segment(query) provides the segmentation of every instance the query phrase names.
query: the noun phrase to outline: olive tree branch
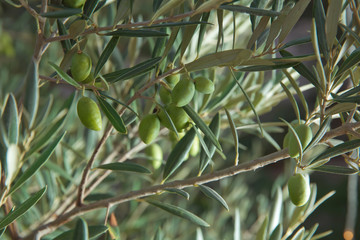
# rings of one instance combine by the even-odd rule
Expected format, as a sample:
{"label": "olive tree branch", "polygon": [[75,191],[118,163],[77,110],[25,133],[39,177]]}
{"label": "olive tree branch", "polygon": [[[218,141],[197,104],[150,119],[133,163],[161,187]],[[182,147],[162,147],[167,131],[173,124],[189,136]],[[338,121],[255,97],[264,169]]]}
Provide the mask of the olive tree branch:
{"label": "olive tree branch", "polygon": [[133,200],[158,194],[169,188],[173,188],[182,189],[188,187],[220,180],[227,177],[234,176],[240,173],[246,172],[258,169],[270,164],[272,164],[289,157],[287,149],[286,149],[261,157],[255,160],[230,167],[204,175],[183,180],[178,180],[162,184],[151,186],[140,190],[134,191],[115,197],[103,200],[89,204],[76,207],[70,211],[60,216],[55,220],[39,227],[30,235],[24,238],[27,239],[34,239],[34,235],[38,239],[51,232],[59,226],[64,224],[76,216],[77,216],[95,209],[104,208]]}

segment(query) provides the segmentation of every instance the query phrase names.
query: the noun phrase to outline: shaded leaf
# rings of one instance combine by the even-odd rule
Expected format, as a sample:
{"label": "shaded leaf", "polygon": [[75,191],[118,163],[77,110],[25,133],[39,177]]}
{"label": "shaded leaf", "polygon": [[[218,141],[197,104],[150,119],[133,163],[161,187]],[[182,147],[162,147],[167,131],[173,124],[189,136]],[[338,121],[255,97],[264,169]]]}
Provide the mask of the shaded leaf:
{"label": "shaded leaf", "polygon": [[[107,227],[103,225],[95,225],[91,226],[88,226],[88,231],[90,239],[94,239],[99,236],[108,231],[108,227]],[[74,233],[74,230],[72,229],[62,233],[53,239],[54,240],[68,240],[72,238]]]}
{"label": "shaded leaf", "polygon": [[77,88],[80,88],[81,87],[79,83],[78,83],[64,71],[58,66],[54,63],[50,62],[49,63],[54,69],[61,78],[71,85]]}
{"label": "shaded leaf", "polygon": [[118,112],[113,108],[114,107],[101,97],[99,97],[97,96],[98,101],[100,106],[102,110],[105,114],[113,126],[119,133],[126,134],[127,132],[127,130],[124,123]]}
{"label": "shaded leaf", "polygon": [[336,74],[336,77],[340,77],[343,73],[352,67],[356,65],[360,62],[360,47],[358,48],[352,52],[340,66]]}
{"label": "shaded leaf", "polygon": [[141,173],[151,174],[151,171],[148,169],[138,164],[133,163],[117,162],[115,163],[111,163],[102,165],[95,167],[98,169],[102,169],[116,171],[127,171]]}
{"label": "shaded leaf", "polygon": [[283,232],[283,228],[281,223],[279,223],[279,224],[274,230],[271,234],[269,240],[281,240],[282,232]]}
{"label": "shaded leaf", "polygon": [[165,165],[163,175],[163,182],[173,173],[174,173],[177,168],[182,164],[186,157],[186,156],[190,150],[192,144],[196,134],[194,128],[191,128],[185,135],[184,137],[180,139],[178,143],[175,146],[168,157],[168,158]]}
{"label": "shaded leaf", "polygon": [[249,72],[266,71],[280,69],[293,67],[299,64],[298,62],[295,62],[291,63],[281,63],[273,65],[262,65],[256,66],[242,67],[236,69],[239,71]]}
{"label": "shaded leaf", "polygon": [[289,100],[290,101],[296,116],[298,120],[302,119],[300,117],[300,112],[296,101],[294,97],[291,93],[289,89],[280,81],[280,84],[285,92]]}
{"label": "shaded leaf", "polygon": [[322,159],[324,160],[315,161],[317,162],[313,162],[309,165],[305,167],[310,169],[319,167],[327,163],[328,161],[329,163],[329,159]]}
{"label": "shaded leaf", "polygon": [[60,10],[43,13],[40,14],[40,16],[48,18],[66,18],[75,15],[83,13],[81,8],[65,8]]}
{"label": "shaded leaf", "polygon": [[269,221],[269,219],[268,215],[267,215],[264,220],[261,226],[260,225],[260,229],[257,232],[256,236],[256,240],[266,240],[267,236],[267,229]]}
{"label": "shaded leaf", "polygon": [[170,11],[182,4],[185,1],[183,0],[171,0],[167,2],[157,10],[154,14],[151,19],[151,23],[155,21],[156,19]]}
{"label": "shaded leaf", "polygon": [[334,99],[333,100],[340,103],[353,103],[360,104],[360,96],[353,96],[349,97],[338,97]]}
{"label": "shaded leaf", "polygon": [[49,158],[54,151],[59,142],[61,141],[64,136],[66,132],[64,132],[51,143],[46,148],[35,161],[32,165],[27,168],[19,177],[15,183],[11,187],[7,195],[9,196],[10,195],[20,187],[32,176],[42,167]]}
{"label": "shaded leaf", "polygon": [[76,223],[72,239],[75,240],[87,240],[89,239],[89,235],[88,228],[87,224],[85,220],[81,218],[79,218]]}
{"label": "shaded leaf", "polygon": [[310,149],[318,143],[319,143],[322,138],[330,128],[330,124],[332,119],[331,117],[326,117],[322,123],[321,124],[318,131],[316,133],[313,137],[311,141],[306,147],[304,150],[304,151],[308,151],[306,150]]}
{"label": "shaded leaf", "polygon": [[39,100],[38,76],[38,63],[33,59],[32,59],[30,64],[28,67],[25,79],[25,84],[26,88],[25,93],[25,98],[23,103],[26,110],[28,114],[28,128],[32,128],[37,112],[38,108]]}
{"label": "shaded leaf", "polygon": [[190,21],[172,22],[158,24],[154,24],[149,26],[144,26],[144,28],[157,28],[174,27],[178,27],[192,25],[200,25],[202,26],[211,25],[213,24],[206,22],[208,21],[203,20],[199,21]]}
{"label": "shaded leaf", "polygon": [[[213,118],[209,125],[209,129],[213,132],[217,139],[220,133],[220,121],[221,121],[219,113],[217,113]],[[211,158],[209,158],[202,148],[200,153],[199,172],[198,176],[199,175],[203,174],[202,173],[205,169],[209,162]],[[208,148],[210,155],[210,157],[212,157],[215,151],[215,146],[211,141],[209,137],[205,136],[204,139],[204,141]]]}
{"label": "shaded leaf", "polygon": [[228,212],[229,210],[229,208],[226,202],[216,191],[211,188],[204,185],[199,185],[199,189],[208,197],[215,200],[221,204]]}
{"label": "shaded leaf", "polygon": [[116,47],[119,40],[119,37],[112,37],[111,39],[106,46],[104,50],[99,58],[96,66],[94,72],[94,77],[96,77],[103,67],[107,61],[110,57],[115,48]]}
{"label": "shaded leaf", "polygon": [[326,150],[316,157],[313,161],[316,161],[328,158],[332,158],[351,151],[355,149],[360,147],[360,139],[355,139],[357,140],[353,140],[346,142],[343,143],[333,147]]}
{"label": "shaded leaf", "polygon": [[317,36],[320,52],[322,53],[326,60],[330,59],[329,58],[329,49],[327,43],[326,35],[325,30],[325,14],[322,2],[321,0],[316,0],[314,1],[313,14],[313,18],[315,18]]}
{"label": "shaded leaf", "polygon": [[252,51],[247,49],[234,49],[232,50],[227,50],[220,52],[213,53],[199,58],[195,60],[192,62],[185,64],[186,71],[196,71],[213,67],[218,66],[222,67],[227,66],[236,66],[249,59],[252,55]]}
{"label": "shaded leaf", "polygon": [[108,82],[113,83],[121,80],[125,80],[144,74],[148,72],[152,69],[160,62],[161,58],[162,57],[157,57],[145,61],[140,63],[135,66],[130,68],[124,69],[118,71],[103,75],[103,76]]}
{"label": "shaded leaf", "polygon": [[7,133],[7,139],[9,144],[16,144],[18,143],[19,131],[19,125],[18,112],[16,100],[13,94],[11,93],[5,101],[3,112],[1,119],[3,122],[5,130]]}
{"label": "shaded leaf", "polygon": [[210,225],[200,218],[192,213],[186,210],[179,207],[164,203],[154,200],[149,199],[145,201],[172,214],[188,220],[193,223],[197,224],[197,225],[205,227],[209,227]]}
{"label": "shaded leaf", "polygon": [[21,204],[14,209],[16,210],[14,210],[4,217],[0,222],[0,229],[4,228],[10,224],[25,213],[26,212],[33,206],[38,202],[45,192],[47,188],[48,187],[44,187],[36,193],[34,194]]}
{"label": "shaded leaf", "polygon": [[328,3],[328,7],[326,17],[325,27],[327,44],[328,44],[329,48],[331,48],[334,42],[335,37],[336,37],[338,26],[338,22],[341,15],[342,9],[342,1],[331,1]]}
{"label": "shaded leaf", "polygon": [[[59,35],[59,36],[63,36],[68,34],[68,33],[64,25],[61,20],[57,19],[57,24]],[[69,39],[65,39],[65,40],[60,41],[64,52],[65,53],[69,51],[71,49],[72,45]]]}
{"label": "shaded leaf", "polygon": [[282,13],[275,11],[258,8],[251,7],[247,7],[240,5],[222,5],[218,8],[222,9],[236,12],[245,13],[252,15],[261,16],[268,16],[273,17],[278,16]]}
{"label": "shaded leaf", "polygon": [[154,30],[148,30],[146,29],[136,30],[120,29],[115,31],[106,33],[105,35],[110,36],[115,36],[120,37],[118,36],[127,37],[164,37],[169,35],[165,33],[160,31]]}
{"label": "shaded leaf", "polygon": [[206,137],[216,146],[217,150],[218,148],[221,152],[222,150],[221,146],[217,138],[213,132],[211,130],[203,121],[199,115],[188,105],[187,105],[182,108],[185,110],[185,111],[194,122],[199,129],[204,133],[205,137]]}
{"label": "shaded leaf", "polygon": [[[326,109],[325,114],[329,116],[331,116],[339,113],[346,112],[356,109],[357,105],[355,102],[343,102],[339,101],[341,102],[337,104],[334,105],[336,106],[331,106],[330,108]],[[360,104],[360,95],[358,98]]]}
{"label": "shaded leaf", "polygon": [[96,9],[100,1],[101,0],[87,0],[85,3],[85,4],[83,8],[83,17],[89,19],[87,18],[91,18],[91,16]]}
{"label": "shaded leaf", "polygon": [[[199,55],[201,46],[203,41],[203,40],[206,30],[207,25],[205,24],[202,24],[200,27],[198,39],[197,48],[197,55]],[[202,14],[201,21],[201,22],[205,22],[207,23],[208,20],[210,15],[210,12],[205,12]]]}
{"label": "shaded leaf", "polygon": [[225,108],[225,110],[228,120],[231,130],[233,137],[235,148],[235,165],[239,164],[238,163],[238,158],[239,154],[238,149],[239,148],[238,135],[237,133],[235,124],[233,120],[229,111]]}
{"label": "shaded leaf", "polygon": [[166,192],[173,193],[177,194],[183,197],[188,200],[189,200],[190,196],[189,193],[188,193],[185,191],[181,189],[172,188],[169,188],[165,189]]}
{"label": "shaded leaf", "polygon": [[134,113],[137,118],[138,116],[138,115],[135,111],[135,110],[131,108],[131,107],[120,101],[108,95],[101,91],[99,91],[100,95],[105,98],[109,99],[123,106],[128,109],[133,113]]}
{"label": "shaded leaf", "polygon": [[352,168],[345,167],[332,165],[323,165],[318,167],[312,168],[311,169],[311,170],[323,172],[335,174],[346,175],[350,175],[358,173],[359,171]]}

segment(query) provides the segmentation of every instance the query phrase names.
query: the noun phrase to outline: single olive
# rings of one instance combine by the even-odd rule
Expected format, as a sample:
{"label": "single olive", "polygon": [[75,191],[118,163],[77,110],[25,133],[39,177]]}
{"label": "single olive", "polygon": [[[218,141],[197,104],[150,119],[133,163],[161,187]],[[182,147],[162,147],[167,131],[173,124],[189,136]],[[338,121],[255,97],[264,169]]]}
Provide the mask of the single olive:
{"label": "single olive", "polygon": [[151,144],[145,149],[145,153],[149,158],[154,169],[158,169],[161,165],[163,160],[163,152],[161,148],[158,144],[154,143],[152,144]]}
{"label": "single olive", "polygon": [[194,95],[195,91],[195,87],[194,82],[187,78],[183,78],[185,79],[181,79],[176,85],[172,91],[171,95],[172,101],[177,107],[181,107],[187,105],[192,99]]}
{"label": "single olive", "polygon": [[[182,108],[178,107],[177,108],[174,104],[170,104],[165,108],[167,112],[175,126],[178,132],[179,131],[180,131],[186,127],[189,120],[189,116],[187,114]],[[160,123],[165,127],[171,130],[172,129],[171,124],[167,116],[163,110],[158,111],[158,116],[160,120]]]}
{"label": "single olive", "polygon": [[87,78],[91,72],[92,64],[91,59],[86,53],[80,52],[82,53],[75,53],[72,58],[70,70],[74,80],[78,82],[81,82],[87,79]]}
{"label": "single olive", "polygon": [[160,85],[159,91],[159,95],[161,100],[165,105],[169,105],[170,104],[172,100],[171,99],[171,92],[162,85]]}
{"label": "single olive", "polygon": [[[302,150],[303,149],[311,142],[312,138],[312,131],[310,127],[304,124],[300,124],[294,128],[298,136],[302,146]],[[292,158],[295,158],[299,156],[300,155],[300,151],[297,140],[295,136],[291,131],[288,142],[288,146],[289,154]]]}
{"label": "single olive", "polygon": [[139,135],[141,139],[145,144],[149,144],[150,143],[158,136],[160,129],[160,122],[156,114],[149,114],[145,116],[144,116],[140,123],[139,128]]}
{"label": "single olive", "polygon": [[194,78],[195,85],[195,89],[199,92],[206,94],[211,94],[214,90],[214,83],[209,79],[205,77],[201,76]]}
{"label": "single olive", "polygon": [[[180,79],[179,74],[173,74],[171,75],[170,75],[166,77],[165,76],[166,84],[167,82],[169,86],[172,90],[173,89],[175,85],[179,82]],[[165,70],[165,72],[167,72],[171,70],[172,68],[171,63],[170,66],[169,64]]]}
{"label": "single olive", "polygon": [[83,6],[85,4],[86,0],[63,0],[63,5],[70,8],[79,8]]}
{"label": "single olive", "polygon": [[77,104],[77,110],[78,116],[83,125],[88,128],[92,130],[98,131],[101,130],[102,126],[102,120],[100,111],[95,101],[88,97],[83,97],[81,98],[80,98]]}
{"label": "single olive", "polygon": [[193,141],[192,145],[190,149],[190,155],[194,157],[198,155],[200,151],[200,142],[198,137],[196,135]]}
{"label": "single olive", "polygon": [[310,186],[304,175],[298,173],[289,178],[288,187],[289,195],[290,199],[294,205],[298,206],[302,206],[308,202],[310,195]]}
{"label": "single olive", "polygon": [[86,84],[93,83],[95,79],[94,77],[94,73],[92,72],[90,72],[90,73],[86,79],[81,82],[84,84]]}

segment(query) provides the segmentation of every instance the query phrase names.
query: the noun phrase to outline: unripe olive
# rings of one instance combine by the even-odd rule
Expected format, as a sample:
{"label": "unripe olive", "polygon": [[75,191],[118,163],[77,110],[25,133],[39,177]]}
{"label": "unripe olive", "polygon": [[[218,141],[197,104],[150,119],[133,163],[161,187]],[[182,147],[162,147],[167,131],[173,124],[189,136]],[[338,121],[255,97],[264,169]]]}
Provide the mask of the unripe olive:
{"label": "unripe olive", "polygon": [[[178,107],[177,107],[173,104],[171,104],[166,107],[166,110],[168,114],[173,122],[178,132],[179,131],[180,131],[186,127],[189,120],[189,116],[187,114],[182,108]],[[163,110],[158,111],[158,116],[162,125],[168,129],[172,129],[171,124]]]}
{"label": "unripe olive", "polygon": [[83,98],[80,98],[77,104],[77,110],[78,116],[83,125],[88,128],[92,130],[98,131],[101,130],[102,126],[102,120],[100,111],[96,103],[91,98],[85,97],[81,97]]}
{"label": "unripe olive", "polygon": [[90,73],[86,79],[81,82],[85,84],[93,83],[94,81],[94,76],[93,72],[90,72]]}
{"label": "unripe olive", "polygon": [[174,74],[176,75],[171,75],[166,77],[165,79],[168,84],[171,87],[169,88],[174,88],[174,87],[180,80],[180,78],[178,74]]}
{"label": "unripe olive", "polygon": [[192,145],[190,149],[190,155],[194,157],[198,155],[200,151],[200,142],[198,137],[196,135],[193,141]]}
{"label": "unripe olive", "polygon": [[172,100],[171,99],[171,92],[168,90],[162,85],[161,85],[159,89],[159,95],[161,100],[165,105],[169,105],[170,104]]}
{"label": "unripe olive", "polygon": [[154,143],[150,145],[145,149],[145,151],[146,155],[150,158],[152,165],[154,169],[158,169],[161,165],[163,160],[163,153],[161,148],[158,144]]}
{"label": "unripe olive", "polygon": [[[303,149],[311,142],[312,138],[312,131],[310,127],[304,124],[300,124],[294,128],[299,138]],[[289,140],[288,141],[288,145],[289,155],[293,158],[299,157],[300,151],[295,135],[290,132]]]}
{"label": "unripe olive", "polygon": [[79,8],[83,6],[86,1],[87,0],[63,0],[63,5],[67,7],[74,8]]}
{"label": "unripe olive", "polygon": [[145,116],[144,116],[140,123],[139,128],[139,135],[141,139],[145,144],[149,144],[150,143],[158,136],[160,129],[160,122],[156,114],[149,114]]}
{"label": "unripe olive", "polygon": [[214,83],[209,79],[205,77],[201,76],[199,77],[197,77],[194,79],[195,83],[195,87],[197,91],[206,94],[211,94],[214,90]]}
{"label": "unripe olive", "polygon": [[293,204],[297,206],[303,206],[309,200],[310,194],[310,187],[308,182],[305,177],[302,174],[298,173],[289,178],[288,185],[289,196]]}
{"label": "unripe olive", "polygon": [[89,75],[91,71],[92,65],[91,59],[86,53],[80,52],[82,53],[75,53],[72,58],[70,70],[74,80],[78,82],[81,82],[85,80]]}
{"label": "unripe olive", "polygon": [[187,78],[183,78],[185,79],[181,79],[176,85],[172,91],[171,95],[172,101],[177,107],[181,107],[187,105],[192,99],[194,95],[195,91],[195,86],[193,82],[189,79]]}
{"label": "unripe olive", "polygon": [[[292,132],[290,130],[285,136],[283,140],[283,148],[287,148],[289,144],[289,139],[291,134],[292,136]],[[299,125],[299,121],[297,120],[293,120],[291,123],[291,124],[293,127],[297,127]],[[300,124],[305,124],[305,121],[304,120],[300,120]]]}

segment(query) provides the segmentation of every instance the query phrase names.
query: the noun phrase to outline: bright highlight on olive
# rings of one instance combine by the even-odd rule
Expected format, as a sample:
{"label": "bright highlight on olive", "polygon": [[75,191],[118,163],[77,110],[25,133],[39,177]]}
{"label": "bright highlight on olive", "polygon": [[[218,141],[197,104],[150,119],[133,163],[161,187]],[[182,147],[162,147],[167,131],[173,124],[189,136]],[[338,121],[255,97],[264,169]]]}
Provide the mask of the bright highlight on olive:
{"label": "bright highlight on olive", "polygon": [[145,144],[149,144],[150,143],[158,136],[160,129],[160,122],[156,114],[149,114],[145,116],[144,116],[140,123],[139,128],[139,135],[141,139]]}
{"label": "bright highlight on olive", "polygon": [[78,116],[83,125],[88,128],[92,130],[98,131],[101,130],[102,126],[102,120],[100,111],[95,101],[88,97],[83,97],[81,98],[80,98],[77,104],[77,110]]}
{"label": "bright highlight on olive", "polygon": [[200,77],[196,77],[194,80],[195,84],[195,87],[197,91],[205,94],[211,94],[214,90],[214,83],[209,79],[205,77],[201,76]]}
{"label": "bright highlight on olive", "polygon": [[194,95],[195,91],[195,87],[194,82],[187,78],[183,78],[185,79],[181,79],[176,85],[172,91],[171,95],[172,101],[177,107],[181,107],[187,105],[192,99]]}
{"label": "bright highlight on olive", "polygon": [[[300,124],[294,128],[299,138],[303,149],[311,142],[312,138],[312,131],[310,127],[304,124]],[[299,156],[300,155],[300,151],[297,140],[295,136],[291,131],[288,142],[288,146],[289,154],[292,158],[295,158]]]}
{"label": "bright highlight on olive", "polygon": [[90,75],[92,66],[91,58],[85,53],[81,52],[82,53],[76,53],[73,55],[70,68],[73,79],[78,82],[81,82],[87,79],[88,76]]}

